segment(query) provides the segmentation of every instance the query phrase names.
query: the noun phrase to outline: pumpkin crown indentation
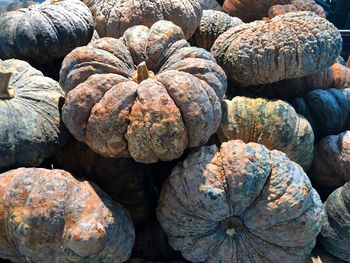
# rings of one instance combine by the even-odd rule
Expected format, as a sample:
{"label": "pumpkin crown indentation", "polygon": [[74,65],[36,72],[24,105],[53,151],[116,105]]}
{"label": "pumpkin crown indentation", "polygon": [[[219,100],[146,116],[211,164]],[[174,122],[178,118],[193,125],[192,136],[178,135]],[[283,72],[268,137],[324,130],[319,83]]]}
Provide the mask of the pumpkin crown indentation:
{"label": "pumpkin crown indentation", "polygon": [[9,82],[12,75],[12,72],[11,72],[0,70],[0,99],[11,99],[14,97],[14,93],[15,93],[14,89],[10,87]]}
{"label": "pumpkin crown indentation", "polygon": [[227,231],[225,233],[232,237],[233,236],[237,234],[240,231],[244,229],[244,224],[242,220],[238,217],[234,216],[226,218],[220,222],[220,226]]}
{"label": "pumpkin crown indentation", "polygon": [[154,76],[155,76],[153,72],[148,70],[147,66],[145,61],[142,61],[137,67],[136,71],[132,74],[132,78],[135,82],[140,83],[144,80],[148,79],[149,78],[154,78]]}

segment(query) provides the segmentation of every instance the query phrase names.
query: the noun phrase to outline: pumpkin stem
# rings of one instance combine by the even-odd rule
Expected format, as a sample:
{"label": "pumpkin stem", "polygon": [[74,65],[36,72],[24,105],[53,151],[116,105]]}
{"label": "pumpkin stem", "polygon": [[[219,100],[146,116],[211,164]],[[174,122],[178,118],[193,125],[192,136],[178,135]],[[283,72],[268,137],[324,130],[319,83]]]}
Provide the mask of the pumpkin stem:
{"label": "pumpkin stem", "polygon": [[233,217],[226,218],[220,222],[220,226],[225,229],[227,234],[232,237],[233,236],[238,232],[243,229],[244,229],[244,224],[242,220],[238,217],[232,216]]}
{"label": "pumpkin stem", "polygon": [[143,61],[137,66],[137,70],[133,73],[132,78],[132,79],[138,83],[140,83],[144,80],[149,79],[147,78],[152,78],[154,77],[154,73],[153,72],[148,70],[146,63]]}
{"label": "pumpkin stem", "polygon": [[10,88],[9,83],[12,73],[10,72],[6,72],[0,71],[0,99],[10,99],[14,97],[14,89]]}

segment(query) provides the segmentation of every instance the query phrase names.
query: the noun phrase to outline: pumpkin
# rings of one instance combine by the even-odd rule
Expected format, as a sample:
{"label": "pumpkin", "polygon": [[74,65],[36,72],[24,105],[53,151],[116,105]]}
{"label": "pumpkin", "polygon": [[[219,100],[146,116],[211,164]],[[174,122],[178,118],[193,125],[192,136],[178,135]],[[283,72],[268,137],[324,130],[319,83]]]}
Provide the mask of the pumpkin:
{"label": "pumpkin", "polygon": [[255,99],[244,97],[236,97],[231,100],[224,100],[222,104],[223,117],[218,132],[219,138],[221,142],[231,140],[240,139],[247,143],[254,142],[262,144],[271,150],[275,149],[286,153],[289,158],[302,166],[306,171],[310,166],[313,158],[314,142],[314,135],[310,124],[305,118],[297,114],[291,105],[281,100],[271,101],[260,98]]}
{"label": "pumpkin", "polygon": [[270,151],[264,146],[256,143],[245,143],[239,140],[232,140],[222,144],[219,150],[216,145],[208,146],[203,146],[193,151],[184,162],[177,165],[163,187],[157,209],[157,217],[162,227],[168,235],[170,245],[176,250],[180,250],[185,259],[194,262],[231,262],[235,263],[258,262],[266,263],[283,262],[290,263],[301,262],[307,258],[315,244],[316,235],[320,232],[324,216],[323,206],[317,193],[312,187],[308,178],[300,166],[289,160],[285,154],[276,150]]}
{"label": "pumpkin", "polygon": [[241,19],[245,22],[251,22],[255,20],[259,20],[266,16],[268,12],[270,7],[277,4],[288,4],[292,1],[290,0],[235,0],[225,0],[223,4],[223,10],[232,16],[237,17]]}
{"label": "pumpkin", "polygon": [[222,11],[222,7],[221,6],[218,2],[219,1],[213,0],[204,0],[204,5],[203,9],[208,10],[215,10]]}
{"label": "pumpkin", "polygon": [[268,18],[272,18],[278,15],[282,15],[289,12],[300,11],[310,11],[314,12],[318,15],[325,18],[326,16],[324,12],[324,9],[313,0],[292,0],[290,4],[282,5],[275,5],[270,8],[268,12]]}
{"label": "pumpkin", "polygon": [[285,79],[298,78],[313,74],[325,69],[331,66],[340,53],[342,45],[342,39],[336,27],[325,19],[312,12],[292,12],[284,15],[277,16],[269,21],[258,21],[241,25],[231,28],[217,38],[212,47],[211,51],[218,63],[225,71],[229,80],[242,87],[273,83]]}
{"label": "pumpkin", "polygon": [[0,17],[0,58],[4,59],[15,58],[25,60],[34,65],[42,65],[66,56],[72,50],[78,46],[86,45],[91,39],[93,32],[93,18],[89,9],[80,0],[62,0],[58,1],[50,1],[11,12],[7,12]]}
{"label": "pumpkin", "polygon": [[26,62],[13,59],[0,61],[0,166],[0,170],[11,167],[28,166],[38,166],[45,159],[54,153],[56,149],[64,145],[68,139],[68,132],[64,127],[60,119],[60,114],[59,109],[63,102],[64,98],[64,94],[58,83],[50,78],[44,77],[41,72],[33,68]]}
{"label": "pumpkin", "polygon": [[326,90],[316,89],[309,92],[303,97],[297,99],[291,102],[292,105],[298,113],[304,116],[310,123],[314,132],[316,141],[318,141],[327,135],[338,134],[350,128],[350,118],[349,114],[350,110],[350,89],[339,90],[331,88]]}
{"label": "pumpkin", "polygon": [[73,140],[64,147],[58,150],[51,160],[54,167],[68,171],[77,177],[81,177],[96,183],[114,200],[119,203],[128,210],[133,221],[137,225],[144,223],[152,214],[156,206],[156,195],[151,175],[147,166],[142,164],[136,163],[131,159],[121,158],[119,159],[105,158],[93,152],[90,148],[76,140]]}
{"label": "pumpkin", "polygon": [[350,180],[350,131],[346,131],[337,135],[331,135],[324,138],[316,144],[315,148],[314,159],[310,170],[309,175],[313,181],[315,181],[318,185],[328,187],[339,187],[343,185]]}
{"label": "pumpkin", "polygon": [[181,28],[168,21],[158,21],[149,29],[144,26],[136,26],[127,30],[121,39],[101,38],[84,47],[77,48],[64,59],[60,74],[60,83],[68,95],[62,111],[63,121],[75,138],[85,143],[98,154],[107,157],[131,156],[136,162],[152,163],[161,160],[171,160],[180,157],[186,147],[196,147],[205,143],[219,126],[221,119],[221,110],[220,103],[226,90],[226,77],[223,70],[217,65],[214,58],[206,50],[190,46],[184,38]]}
{"label": "pumpkin", "polygon": [[349,57],[346,64],[347,67],[350,68],[350,55]]}
{"label": "pumpkin", "polygon": [[168,242],[166,233],[162,229],[158,222],[155,220],[151,220],[136,230],[136,235],[135,242],[132,254],[133,257],[141,258],[154,261],[167,261],[181,258],[178,252],[174,251],[170,246]]}
{"label": "pumpkin", "polygon": [[[308,92],[315,89],[320,89],[337,88],[339,89],[350,88],[350,69],[344,66],[339,63],[334,63],[333,65],[325,70],[303,77],[283,80],[269,84],[262,85],[250,87],[241,88],[242,91],[246,90],[251,96],[254,96],[270,98],[276,99],[275,98],[291,100],[304,96]],[[228,90],[229,92],[233,93],[235,88],[237,89],[237,87],[232,88],[229,85]]]}
{"label": "pumpkin", "polygon": [[84,263],[91,262],[125,262],[130,255],[134,239],[134,230],[132,222],[126,210],[121,206],[113,201],[103,192],[97,186],[91,185],[86,181],[78,181],[70,174],[62,170],[50,170],[39,168],[19,168],[0,175],[0,212],[2,222],[0,234],[0,256],[16,262],[79,262]]}
{"label": "pumpkin", "polygon": [[336,258],[328,253],[320,247],[316,247],[312,252],[311,256],[307,261],[306,259],[305,263],[345,263],[345,262],[337,258]]}
{"label": "pumpkin", "polygon": [[165,20],[171,21],[182,29],[187,40],[192,35],[199,24],[203,8],[205,7],[204,2],[209,0],[140,0],[136,1],[130,0],[99,0],[94,3],[96,29],[101,37],[111,37],[118,38],[122,36],[127,29],[136,25],[143,25],[150,28],[156,21]]}
{"label": "pumpkin", "polygon": [[210,50],[217,37],[232,27],[239,25],[243,23],[239,18],[235,18],[228,15],[220,11],[212,10],[204,10],[199,26],[189,41],[192,45],[200,47],[205,49]]}
{"label": "pumpkin", "polygon": [[21,8],[26,8],[32,5],[38,4],[36,3],[38,2],[27,0],[19,2],[14,2],[8,5],[6,9],[7,13],[9,11],[13,11],[17,10]]}
{"label": "pumpkin", "polygon": [[350,181],[343,186],[334,191],[328,198],[325,204],[326,215],[326,219],[322,227],[320,238],[320,242],[322,246],[326,251],[340,259],[350,263],[350,249],[349,251],[350,243]]}

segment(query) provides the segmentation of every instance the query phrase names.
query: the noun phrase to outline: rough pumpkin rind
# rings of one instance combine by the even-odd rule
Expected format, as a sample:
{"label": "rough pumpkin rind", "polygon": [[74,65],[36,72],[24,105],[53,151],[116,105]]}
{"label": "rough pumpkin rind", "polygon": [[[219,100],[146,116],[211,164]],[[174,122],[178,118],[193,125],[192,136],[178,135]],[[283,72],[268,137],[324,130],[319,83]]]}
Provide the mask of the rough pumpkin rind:
{"label": "rough pumpkin rind", "polygon": [[[314,74],[299,78],[288,79],[279,81],[274,83],[251,87],[242,88],[249,92],[252,96],[256,96],[270,98],[287,99],[289,100],[304,96],[308,92],[315,89],[325,89],[334,88],[341,89],[350,88],[350,69],[343,65],[339,63],[334,63],[333,65],[325,70],[318,72]],[[229,93],[231,88],[228,88]]]}
{"label": "rough pumpkin rind", "polygon": [[304,116],[310,123],[314,132],[316,141],[318,141],[327,135],[338,134],[350,128],[350,120],[349,116],[350,110],[350,89],[337,90],[332,88],[326,90],[316,89],[307,93],[304,97],[299,98],[291,102],[292,105],[298,113]]}
{"label": "rough pumpkin rind", "polygon": [[171,21],[182,29],[187,40],[192,35],[199,24],[205,0],[141,0],[137,1],[127,0],[99,0],[94,3],[96,29],[101,37],[111,37],[118,38],[122,36],[127,29],[137,25],[143,25],[150,28],[156,21],[165,20]]}
{"label": "rough pumpkin rind", "polygon": [[84,263],[91,262],[124,262],[129,258],[134,240],[134,229],[129,215],[119,204],[115,203],[103,192],[96,186],[92,186],[86,181],[79,181],[63,170],[50,170],[39,168],[19,168],[0,175],[0,193],[1,197],[0,206],[1,213],[0,252],[1,257],[9,259],[14,262],[79,262]]}
{"label": "rough pumpkin rind", "polygon": [[326,215],[326,219],[322,227],[320,238],[320,242],[323,248],[331,254],[347,262],[350,262],[350,253],[349,249],[350,245],[350,183],[348,182],[343,186],[334,191],[328,198],[325,203]]}
{"label": "rough pumpkin rind", "polygon": [[229,80],[242,87],[273,83],[281,80],[302,77],[324,70],[332,65],[340,53],[342,45],[342,39],[336,27],[325,19],[320,17],[312,12],[292,12],[283,15],[275,17],[269,21],[258,21],[234,27],[221,34],[214,43],[211,52],[216,59],[218,63],[225,71]]}
{"label": "rough pumpkin rind", "polygon": [[348,131],[335,135],[331,135],[324,138],[316,144],[315,149],[314,158],[309,174],[310,178],[320,186],[333,187],[339,187],[343,185],[350,180],[350,131]]}
{"label": "rough pumpkin rind", "polygon": [[234,17],[228,15],[223,12],[214,10],[204,10],[200,23],[199,27],[198,27],[189,41],[192,45],[200,47],[205,49],[210,50],[215,41],[218,37],[220,35],[232,27],[239,25],[243,23],[241,19]]}
{"label": "rough pumpkin rind", "polygon": [[290,4],[282,5],[277,5],[271,6],[271,7],[268,12],[268,18],[272,18],[278,15],[282,15],[289,12],[302,11],[310,11],[314,12],[318,15],[325,18],[326,16],[323,8],[314,1],[316,0],[292,0]]}
{"label": "rough pumpkin rind", "polygon": [[223,114],[221,125],[218,130],[219,140],[224,141],[239,139],[247,143],[254,142],[262,144],[271,150],[278,150],[284,152],[293,161],[301,165],[306,172],[310,166],[313,158],[314,142],[314,135],[310,124],[305,118],[295,112],[294,108],[289,104],[280,100],[272,101],[260,98],[254,99],[243,97],[236,97],[231,100],[224,100],[222,104]]}
{"label": "rough pumpkin rind", "polygon": [[60,1],[48,1],[38,5],[35,5],[15,11],[6,13],[0,17],[0,58],[5,59],[15,58],[24,60],[37,65],[42,65],[66,56],[70,51],[79,46],[86,45],[90,40],[92,36],[94,27],[92,14],[86,5],[78,0],[62,0]]}
{"label": "rough pumpkin rind", "polygon": [[[12,73],[9,83],[9,87],[14,93],[14,97],[9,99],[0,98],[0,170],[11,167],[30,166],[36,166],[40,165],[42,161],[54,153],[56,149],[64,145],[68,139],[68,131],[63,125],[60,119],[60,107],[64,99],[64,93],[58,83],[50,78],[44,77],[42,73],[32,67],[26,62],[19,60],[12,59],[8,60],[0,61],[0,76],[5,70]],[[3,84],[0,79],[0,85]]]}
{"label": "rough pumpkin rind", "polygon": [[[210,52],[200,48],[190,47],[179,27],[168,21],[158,21],[149,29],[144,26],[138,26],[128,29],[121,39],[102,38],[90,43],[88,46],[75,49],[64,60],[60,74],[60,84],[68,94],[62,113],[62,119],[70,131],[78,140],[87,144],[96,152],[106,157],[132,156],[136,161],[149,163],[161,160],[170,160],[180,157],[185,148],[203,145],[216,130],[221,120],[221,108],[220,103],[224,96],[226,88],[226,77],[224,72],[216,63]],[[143,74],[149,75],[139,81],[138,78]]]}
{"label": "rough pumpkin rind", "polygon": [[219,150],[215,145],[202,147],[192,152],[185,161],[177,165],[163,187],[157,210],[157,216],[161,225],[168,235],[170,244],[174,249],[179,250],[186,259],[195,262],[231,262],[235,263],[256,262],[301,262],[308,257],[315,243],[315,239],[321,228],[324,216],[323,206],[317,192],[313,189],[309,180],[300,166],[290,161],[284,153],[275,150],[269,151],[265,146],[254,143],[246,144],[239,140],[233,140],[222,144]]}

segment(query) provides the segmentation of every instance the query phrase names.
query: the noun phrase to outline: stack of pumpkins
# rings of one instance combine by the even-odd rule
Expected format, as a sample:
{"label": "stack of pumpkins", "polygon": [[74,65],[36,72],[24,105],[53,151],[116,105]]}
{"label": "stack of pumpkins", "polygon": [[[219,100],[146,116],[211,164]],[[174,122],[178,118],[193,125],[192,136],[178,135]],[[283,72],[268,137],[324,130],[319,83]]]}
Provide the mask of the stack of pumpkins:
{"label": "stack of pumpkins", "polygon": [[140,262],[230,262],[241,263],[350,262],[350,105],[350,70],[339,56],[343,41],[337,29],[325,19],[323,9],[313,1],[281,0],[258,1],[248,0],[226,0],[222,6],[214,0],[48,0],[44,2],[0,15],[0,203],[0,257],[14,262]]}

